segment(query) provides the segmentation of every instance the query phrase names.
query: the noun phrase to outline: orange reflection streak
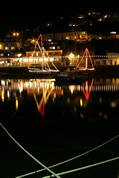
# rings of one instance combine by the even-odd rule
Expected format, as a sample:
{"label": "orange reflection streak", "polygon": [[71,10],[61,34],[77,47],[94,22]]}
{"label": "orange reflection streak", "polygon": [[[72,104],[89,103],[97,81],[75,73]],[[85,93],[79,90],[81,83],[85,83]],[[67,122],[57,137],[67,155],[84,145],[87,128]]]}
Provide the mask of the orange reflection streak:
{"label": "orange reflection streak", "polygon": [[19,104],[18,98],[17,96],[15,102],[16,110],[18,110]]}
{"label": "orange reflection streak", "polygon": [[90,85],[88,85],[88,81],[85,82],[85,86],[81,86],[81,89],[87,101],[89,101],[90,97],[90,95],[92,88],[94,80],[93,78]]}
{"label": "orange reflection streak", "polygon": [[43,100],[45,100],[43,96],[40,102],[38,107],[38,111],[39,111],[42,117],[43,118],[44,118],[45,112],[45,101]]}
{"label": "orange reflection streak", "polygon": [[34,98],[37,106],[37,108],[40,113],[42,117],[43,118],[44,118],[45,112],[45,106],[47,102],[47,101],[49,98],[49,97],[53,90],[53,88],[45,89],[43,87],[43,92],[42,97],[39,103],[36,97],[36,94],[34,94]]}

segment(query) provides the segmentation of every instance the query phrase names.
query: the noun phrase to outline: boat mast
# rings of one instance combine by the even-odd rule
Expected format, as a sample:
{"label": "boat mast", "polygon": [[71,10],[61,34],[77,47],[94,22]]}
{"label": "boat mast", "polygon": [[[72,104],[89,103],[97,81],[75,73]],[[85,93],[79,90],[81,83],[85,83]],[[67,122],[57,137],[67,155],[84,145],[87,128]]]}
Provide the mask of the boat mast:
{"label": "boat mast", "polygon": [[86,60],[85,67],[86,71],[88,67],[88,62],[87,51],[87,47],[86,49]]}

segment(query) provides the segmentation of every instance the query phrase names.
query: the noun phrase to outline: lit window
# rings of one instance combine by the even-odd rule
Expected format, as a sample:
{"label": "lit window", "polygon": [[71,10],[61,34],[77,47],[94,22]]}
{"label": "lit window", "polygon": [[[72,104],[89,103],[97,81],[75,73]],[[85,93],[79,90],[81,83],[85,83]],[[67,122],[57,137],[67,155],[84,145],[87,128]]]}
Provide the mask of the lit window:
{"label": "lit window", "polygon": [[5,46],[5,50],[9,50],[9,47],[7,46]]}
{"label": "lit window", "polygon": [[3,48],[3,45],[1,43],[0,45],[0,50],[4,49]]}
{"label": "lit window", "polygon": [[16,48],[13,46],[11,46],[11,50],[14,50]]}
{"label": "lit window", "polygon": [[50,46],[49,49],[55,50],[55,46]]}

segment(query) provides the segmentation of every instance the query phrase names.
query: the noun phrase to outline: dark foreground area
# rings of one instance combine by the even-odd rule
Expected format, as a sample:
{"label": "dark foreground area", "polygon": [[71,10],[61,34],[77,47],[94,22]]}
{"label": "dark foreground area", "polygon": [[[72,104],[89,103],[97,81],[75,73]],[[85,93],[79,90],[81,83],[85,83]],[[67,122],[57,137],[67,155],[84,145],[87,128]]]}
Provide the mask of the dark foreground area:
{"label": "dark foreground area", "polygon": [[[109,87],[106,86],[108,80],[103,80],[103,77],[102,80],[93,80],[93,86],[87,88],[88,84],[84,87],[79,85],[66,85],[66,84],[55,86],[53,94],[50,89],[48,94],[47,90],[35,87],[35,90],[31,82],[30,88],[21,91],[18,90],[19,82],[17,87],[17,80],[12,80],[12,87],[5,86],[5,80],[0,81],[2,84],[0,88],[0,121],[15,139],[29,152],[36,158],[47,166],[63,161],[88,151],[104,143],[116,136],[119,136],[119,96],[118,79],[113,81],[109,81]],[[1,124],[0,127],[0,169],[1,167],[0,176],[2,178],[14,178],[22,174],[23,174],[40,169],[42,167],[26,154],[9,136],[3,129]],[[86,154],[81,157],[68,162],[52,169],[55,173],[74,169],[107,160],[115,157],[119,157],[119,137],[118,137],[98,149]],[[115,160],[115,161],[104,164],[76,172],[61,176],[65,178],[75,178],[79,177],[84,178],[118,178],[119,166],[119,160]],[[33,178],[42,177],[50,174],[46,171],[44,172],[29,176]],[[81,90],[81,88],[85,89],[85,88],[90,90]],[[102,90],[102,85],[104,86],[104,90]],[[56,89],[59,89],[56,94]],[[117,82],[115,86],[114,81]],[[68,90],[73,88],[75,90]],[[35,93],[36,98],[33,97]],[[40,86],[36,84],[35,86]],[[43,104],[41,108],[41,103]],[[10,84],[10,82],[6,84]]]}
{"label": "dark foreground area", "polygon": [[[118,128],[117,123],[114,124],[113,122],[107,123],[99,122],[101,123],[85,123],[77,121],[75,123],[71,122],[65,123],[60,121],[56,122],[48,123],[50,125],[44,124],[38,124],[36,125],[31,121],[27,123],[23,122],[18,124],[14,124],[14,130],[12,125],[10,124],[8,129],[20,143],[22,145],[32,154],[39,160],[43,163],[48,166],[67,159],[80,154],[106,141],[117,134],[118,134]],[[34,161],[12,141],[5,133],[2,129],[0,129],[1,135],[1,159],[0,163],[1,169],[0,176],[6,178],[11,178],[22,174],[40,169],[41,167]],[[119,144],[118,139],[111,143],[87,155],[63,165],[56,168],[53,168],[54,172],[60,172],[81,167],[92,164],[109,159],[114,157],[119,156]],[[106,178],[104,177],[113,178],[117,178],[119,167],[119,160],[113,162],[102,165],[92,168],[81,171],[63,176],[61,177],[76,177],[78,176],[84,178],[96,177],[97,178]],[[50,174],[46,171],[42,173],[37,174],[28,177],[36,178],[34,177],[41,177]]]}

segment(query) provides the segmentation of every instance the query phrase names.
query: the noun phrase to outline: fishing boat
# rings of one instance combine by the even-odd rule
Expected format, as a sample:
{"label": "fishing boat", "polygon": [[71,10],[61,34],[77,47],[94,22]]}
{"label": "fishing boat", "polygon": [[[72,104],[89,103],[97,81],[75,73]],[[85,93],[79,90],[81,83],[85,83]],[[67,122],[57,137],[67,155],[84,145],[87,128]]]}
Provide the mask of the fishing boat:
{"label": "fishing boat", "polygon": [[[42,75],[46,74],[44,75],[49,74],[58,73],[59,71],[53,62],[54,61],[51,61],[46,50],[45,49],[43,45],[42,38],[41,34],[40,34],[36,42],[35,43],[34,52],[33,50],[32,58],[35,58],[33,59],[37,58],[38,61],[38,58],[40,62],[39,62],[38,66],[33,65],[35,66],[30,65],[28,68],[29,73],[44,74]],[[39,56],[34,56],[35,52],[36,54],[36,50],[37,46],[40,51],[41,56],[37,57]],[[39,42],[40,40],[40,44]]]}
{"label": "fishing boat", "polygon": [[95,69],[93,62],[88,49],[86,48],[82,56],[82,57],[74,68],[70,70],[70,67],[68,70],[58,73],[56,77],[57,81],[74,82],[79,82],[86,79],[86,78],[93,77]]}
{"label": "fishing boat", "polygon": [[50,74],[53,73],[58,72],[58,71],[51,69],[42,69],[35,67],[28,67],[29,72],[34,73],[44,74],[42,73],[46,74]]}
{"label": "fishing boat", "polygon": [[74,70],[79,71],[84,71],[82,72],[87,71],[85,72],[90,71],[94,71],[95,69],[94,64],[89,52],[88,48],[86,48],[81,58],[76,66]]}

